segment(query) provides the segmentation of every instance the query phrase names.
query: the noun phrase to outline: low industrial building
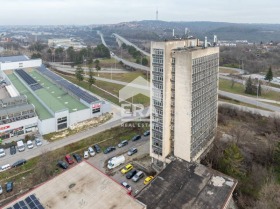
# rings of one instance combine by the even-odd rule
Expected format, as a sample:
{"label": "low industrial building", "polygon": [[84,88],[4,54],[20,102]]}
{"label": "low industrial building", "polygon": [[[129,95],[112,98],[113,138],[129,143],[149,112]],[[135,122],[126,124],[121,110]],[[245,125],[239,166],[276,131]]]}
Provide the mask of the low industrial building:
{"label": "low industrial building", "polygon": [[136,196],[138,200],[147,205],[147,209],[224,209],[228,209],[230,202],[232,199],[232,194],[237,184],[236,180],[217,171],[208,168],[200,164],[196,164],[180,160],[174,160],[166,166],[166,168],[160,173],[155,178],[147,187]]}
{"label": "low industrial building", "polygon": [[[39,131],[42,135],[66,129],[80,122],[96,117],[98,117],[104,113],[110,112],[111,108],[110,103],[106,102],[49,70],[42,64],[42,60],[31,61],[25,56],[18,56],[14,57],[0,57],[0,94],[0,115],[1,119],[0,128],[0,138],[4,139],[28,133],[30,131]],[[21,117],[25,114],[34,116],[29,118]],[[29,109],[23,109],[23,107]]]}
{"label": "low industrial building", "polygon": [[127,190],[119,184],[86,162],[82,162],[69,170],[68,170],[51,180],[45,183],[24,195],[2,208],[7,209],[15,209],[19,205],[25,205],[30,208],[30,199],[38,199],[37,204],[43,206],[40,208],[51,209],[65,209],[63,208],[76,209],[81,208],[86,209],[90,209],[94,208],[99,209],[145,209],[146,206],[131,196]]}

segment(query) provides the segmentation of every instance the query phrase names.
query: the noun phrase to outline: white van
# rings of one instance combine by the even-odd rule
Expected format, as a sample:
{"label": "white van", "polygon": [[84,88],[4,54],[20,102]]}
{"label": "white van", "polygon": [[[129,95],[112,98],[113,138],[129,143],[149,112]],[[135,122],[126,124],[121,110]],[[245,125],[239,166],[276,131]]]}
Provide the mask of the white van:
{"label": "white van", "polygon": [[0,148],[0,157],[4,157],[6,154],[4,149],[2,148]]}
{"label": "white van", "polygon": [[120,155],[122,156],[114,157],[108,161],[108,166],[107,164],[108,169],[112,169],[124,163],[125,162],[125,158],[124,155]]}
{"label": "white van", "polygon": [[19,152],[21,152],[25,150],[25,146],[22,140],[18,141],[17,142],[17,147]]}

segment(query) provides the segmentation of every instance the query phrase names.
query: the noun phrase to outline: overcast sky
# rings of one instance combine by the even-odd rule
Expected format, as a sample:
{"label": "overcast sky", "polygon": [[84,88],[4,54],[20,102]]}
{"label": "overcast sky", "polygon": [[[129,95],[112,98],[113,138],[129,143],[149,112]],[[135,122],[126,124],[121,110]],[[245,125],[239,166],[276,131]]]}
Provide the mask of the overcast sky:
{"label": "overcast sky", "polygon": [[159,19],[167,21],[214,21],[225,22],[248,23],[280,23],[280,1],[278,0],[196,0],[0,0],[0,25],[24,25],[75,24],[95,24],[114,23],[137,20],[150,20],[156,18],[156,11],[158,8],[159,14]]}

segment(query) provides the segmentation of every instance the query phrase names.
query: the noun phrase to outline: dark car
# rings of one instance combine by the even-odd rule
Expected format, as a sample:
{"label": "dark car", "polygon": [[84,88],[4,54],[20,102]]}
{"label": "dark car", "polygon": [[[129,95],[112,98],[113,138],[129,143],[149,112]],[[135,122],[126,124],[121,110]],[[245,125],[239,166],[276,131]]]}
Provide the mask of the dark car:
{"label": "dark car", "polygon": [[101,149],[99,145],[97,144],[96,143],[93,147],[93,149],[94,149],[96,153],[100,153],[101,151]]}
{"label": "dark car", "polygon": [[137,170],[133,169],[135,170],[131,170],[128,174],[127,172],[126,178],[128,179],[131,179],[137,172]]}
{"label": "dark car", "polygon": [[142,136],[149,136],[150,135],[150,131],[148,130],[142,134],[144,135]]}
{"label": "dark car", "polygon": [[22,165],[26,163],[27,161],[24,159],[22,159],[17,161],[11,166],[13,167],[17,167]]}
{"label": "dark car", "polygon": [[73,157],[78,163],[82,161],[82,159],[80,155],[75,153],[74,152]]}
{"label": "dark car", "polygon": [[6,192],[11,192],[13,189],[13,182],[10,181],[6,183]]}
{"label": "dark car", "polygon": [[123,147],[127,145],[128,145],[128,141],[126,140],[122,140],[124,141],[121,141],[118,145],[119,148]]}
{"label": "dark car", "polygon": [[67,169],[68,168],[68,164],[65,162],[61,160],[59,160],[57,164],[58,166],[64,169]]}
{"label": "dark car", "polygon": [[65,156],[65,160],[66,160],[68,164],[73,164],[74,162],[70,155],[69,154]]}
{"label": "dark car", "polygon": [[116,148],[112,146],[110,147],[109,147],[104,150],[104,154],[107,154],[115,150],[116,150]]}
{"label": "dark car", "polygon": [[133,137],[132,140],[132,141],[136,141],[142,138],[141,137],[140,135],[137,135]]}
{"label": "dark car", "polygon": [[16,154],[16,147],[15,146],[11,146],[10,149],[10,154],[12,155]]}

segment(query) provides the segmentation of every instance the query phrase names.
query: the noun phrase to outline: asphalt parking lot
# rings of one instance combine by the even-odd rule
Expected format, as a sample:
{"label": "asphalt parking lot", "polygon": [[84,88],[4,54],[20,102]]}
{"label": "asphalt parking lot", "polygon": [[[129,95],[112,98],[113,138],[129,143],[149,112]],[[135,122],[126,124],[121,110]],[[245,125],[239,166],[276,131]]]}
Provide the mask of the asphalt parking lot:
{"label": "asphalt parking lot", "polygon": [[[134,195],[145,186],[143,183],[145,178],[147,175],[145,172],[138,163],[134,163],[134,161],[138,159],[146,156],[149,152],[149,137],[142,137],[140,140],[136,141],[129,141],[128,145],[125,146],[121,148],[118,148],[114,151],[108,154],[101,153],[97,154],[93,157],[90,157],[87,161],[94,166],[100,170],[108,175],[116,181],[120,183],[122,182],[126,182],[131,186],[132,190],[132,194]],[[126,179],[126,174],[121,174],[121,169],[126,166],[129,162],[130,163],[138,170],[136,171],[142,170],[145,174],[145,176],[137,182],[133,182],[132,179]],[[113,157],[122,155],[122,153],[125,157],[125,163],[109,171],[107,168],[107,161]],[[138,149],[137,153],[131,156],[127,155],[128,150],[133,147],[134,147]]]}

